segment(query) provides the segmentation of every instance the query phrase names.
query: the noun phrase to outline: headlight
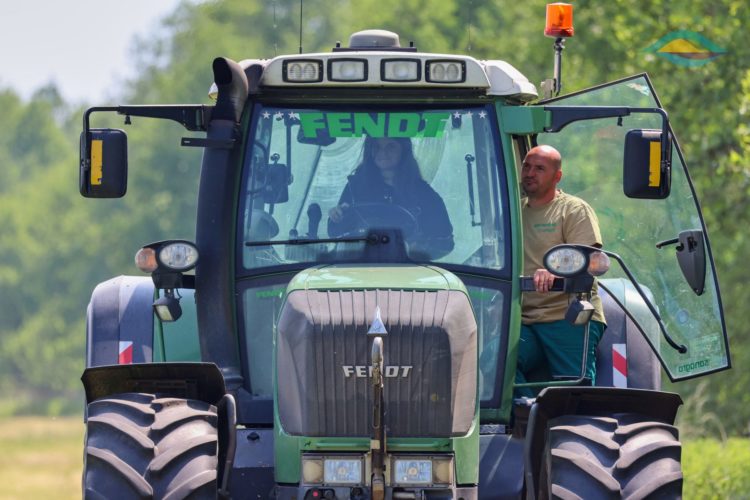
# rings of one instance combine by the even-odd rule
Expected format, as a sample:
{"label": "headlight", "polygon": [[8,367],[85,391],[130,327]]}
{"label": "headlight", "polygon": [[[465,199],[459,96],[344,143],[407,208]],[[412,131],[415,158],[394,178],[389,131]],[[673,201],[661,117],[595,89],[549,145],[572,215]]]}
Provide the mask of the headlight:
{"label": "headlight", "polygon": [[313,484],[323,484],[323,458],[302,458],[302,475],[304,483]]}
{"label": "headlight", "polygon": [[462,61],[426,61],[425,79],[429,82],[440,83],[459,83],[465,81],[465,63]]}
{"label": "headlight", "polygon": [[309,484],[342,485],[358,485],[362,483],[364,463],[362,457],[341,456],[337,457],[309,456],[302,456],[302,476],[304,483]]}
{"label": "headlight", "polygon": [[366,60],[348,59],[344,59],[340,60],[333,60],[329,61],[328,79],[331,81],[363,81],[367,80],[367,71]]}
{"label": "headlight", "polygon": [[571,277],[576,276],[585,272],[593,276],[600,276],[606,273],[610,267],[610,259],[604,252],[600,251],[593,247],[569,244],[562,244],[554,247],[547,252],[543,259],[544,267],[550,272],[555,275],[563,277]]}
{"label": "headlight", "polygon": [[327,484],[359,484],[362,480],[362,461],[358,459],[349,459],[338,458],[334,459],[324,459],[324,482]]}
{"label": "headlight", "polygon": [[577,275],[587,267],[589,261],[587,253],[574,247],[566,246],[558,246],[550,250],[544,257],[544,265],[547,270],[553,274],[563,277],[569,277]]}
{"label": "headlight", "polygon": [[196,247],[191,244],[184,242],[176,242],[165,245],[158,252],[158,259],[161,264],[170,269],[177,271],[186,271],[194,267],[198,259],[198,252]]}
{"label": "headlight", "polygon": [[418,460],[414,459],[400,460],[396,459],[395,463],[393,480],[395,484],[404,485],[410,484],[419,485],[427,485],[432,483],[432,460]]}
{"label": "headlight", "polygon": [[407,457],[401,456],[393,459],[392,464],[392,476],[391,481],[394,485],[401,486],[420,486],[451,485],[453,482],[453,462],[452,457],[448,456],[428,457]]}
{"label": "headlight", "polygon": [[420,60],[402,59],[389,59],[382,61],[381,72],[381,79],[385,81],[406,81],[419,81],[421,77],[420,70]]}
{"label": "headlight", "polygon": [[196,265],[199,255],[197,249],[193,243],[183,240],[168,240],[148,244],[137,251],[135,258],[136,266],[142,271],[148,273],[152,273],[158,270],[160,272],[183,272],[188,271]]}
{"label": "headlight", "polygon": [[321,60],[288,60],[283,62],[282,70],[284,82],[310,83],[313,82],[321,82],[323,78],[323,65]]}

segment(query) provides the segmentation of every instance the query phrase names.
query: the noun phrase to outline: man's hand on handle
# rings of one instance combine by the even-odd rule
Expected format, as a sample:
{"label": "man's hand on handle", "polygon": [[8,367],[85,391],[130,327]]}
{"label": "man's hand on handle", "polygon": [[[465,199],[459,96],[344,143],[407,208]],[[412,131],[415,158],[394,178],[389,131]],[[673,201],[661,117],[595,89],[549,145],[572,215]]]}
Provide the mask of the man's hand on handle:
{"label": "man's hand on handle", "polygon": [[545,269],[537,269],[534,274],[533,279],[536,291],[540,293],[544,293],[549,292],[554,282],[555,276]]}

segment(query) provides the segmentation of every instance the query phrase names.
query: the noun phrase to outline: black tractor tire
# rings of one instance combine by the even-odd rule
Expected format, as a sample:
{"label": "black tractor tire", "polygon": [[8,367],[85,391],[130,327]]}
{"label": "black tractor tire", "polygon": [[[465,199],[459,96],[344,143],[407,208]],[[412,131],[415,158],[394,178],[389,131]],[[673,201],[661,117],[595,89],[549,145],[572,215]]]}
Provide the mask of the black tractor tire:
{"label": "black tractor tire", "polygon": [[194,400],[157,396],[152,394],[128,393],[98,399],[88,404],[83,473],[83,496],[87,499],[138,498],[147,499],[217,498],[218,417],[216,408],[208,403]]}
{"label": "black tractor tire", "polygon": [[570,499],[681,499],[682,487],[681,448],[676,427],[641,415],[626,413],[603,417],[599,416],[566,415],[550,420],[547,429],[547,439],[540,480],[541,498]]}

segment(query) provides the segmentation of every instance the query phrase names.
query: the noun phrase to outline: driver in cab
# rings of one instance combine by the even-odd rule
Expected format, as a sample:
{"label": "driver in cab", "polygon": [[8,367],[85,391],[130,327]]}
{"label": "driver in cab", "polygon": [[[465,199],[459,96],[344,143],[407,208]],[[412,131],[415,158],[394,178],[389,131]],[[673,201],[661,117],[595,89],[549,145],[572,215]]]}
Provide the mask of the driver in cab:
{"label": "driver in cab", "polygon": [[443,200],[422,177],[409,138],[380,138],[366,137],[361,162],[350,176],[337,205],[329,211],[328,230],[329,236],[336,237],[362,232],[374,227],[400,229],[407,244],[410,256],[414,258],[434,260],[446,255],[454,248],[453,229]]}

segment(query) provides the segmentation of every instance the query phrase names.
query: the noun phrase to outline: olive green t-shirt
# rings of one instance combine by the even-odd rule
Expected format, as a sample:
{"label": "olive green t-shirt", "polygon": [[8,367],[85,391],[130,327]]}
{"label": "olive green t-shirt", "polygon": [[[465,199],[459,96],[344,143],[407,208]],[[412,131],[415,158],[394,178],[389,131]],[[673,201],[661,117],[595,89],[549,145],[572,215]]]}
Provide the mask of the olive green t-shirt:
{"label": "olive green t-shirt", "polygon": [[[558,191],[554,199],[543,207],[529,207],[527,198],[522,199],[522,214],[524,245],[524,275],[532,276],[537,269],[544,268],[543,257],[550,248],[558,244],[572,243],[603,246],[596,213],[583,199]],[[561,292],[550,292],[544,293],[524,292],[522,304],[522,320],[524,324],[550,322],[564,319],[565,313],[573,297],[569,294]],[[605,323],[601,303],[595,283],[590,301],[596,309],[592,319]]]}

